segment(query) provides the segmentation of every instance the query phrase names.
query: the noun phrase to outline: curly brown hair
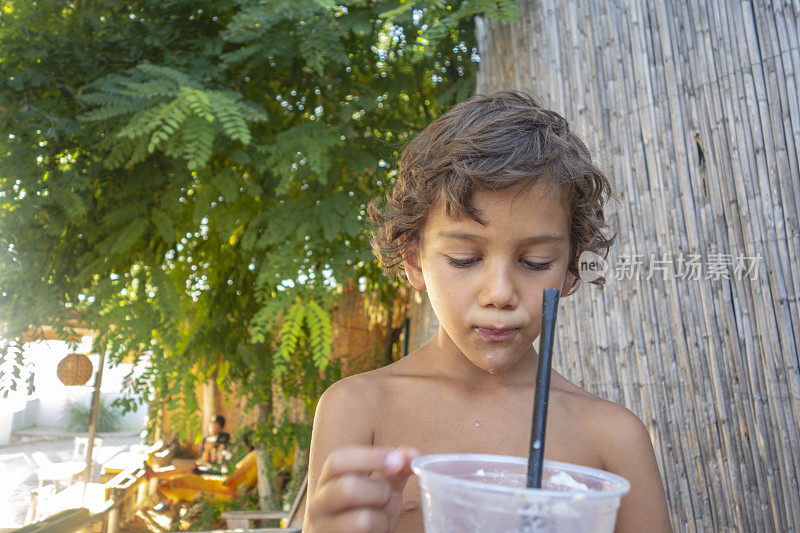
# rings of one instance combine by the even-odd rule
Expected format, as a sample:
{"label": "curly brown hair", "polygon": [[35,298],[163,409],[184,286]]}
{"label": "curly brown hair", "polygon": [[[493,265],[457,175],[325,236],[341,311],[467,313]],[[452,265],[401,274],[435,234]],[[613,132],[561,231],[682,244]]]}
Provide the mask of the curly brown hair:
{"label": "curly brown hair", "polygon": [[[470,200],[474,190],[501,190],[545,180],[559,189],[570,218],[570,259],[568,270],[575,278],[570,295],[579,287],[578,258],[583,251],[589,250],[605,257],[616,236],[606,236],[607,225],[603,208],[605,201],[614,197],[608,178],[593,162],[586,146],[569,128],[567,121],[556,112],[543,108],[533,96],[520,92],[502,91],[489,96],[477,95],[456,106],[433,122],[407,145],[401,156],[395,185],[383,202],[376,198],[370,202],[368,213],[373,228],[372,249],[387,273],[399,276],[403,275],[403,256],[417,246],[431,210],[442,200],[449,216],[466,216],[482,224],[480,214]],[[602,288],[605,280],[601,278],[591,282]]]}

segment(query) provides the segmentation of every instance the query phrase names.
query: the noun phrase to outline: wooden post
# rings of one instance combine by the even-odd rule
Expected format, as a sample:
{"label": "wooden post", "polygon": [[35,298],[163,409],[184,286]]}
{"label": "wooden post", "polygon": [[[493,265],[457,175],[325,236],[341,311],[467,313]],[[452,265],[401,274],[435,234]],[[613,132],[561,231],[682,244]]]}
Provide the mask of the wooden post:
{"label": "wooden post", "polygon": [[115,506],[108,514],[107,523],[106,533],[118,533],[119,529],[120,516],[120,512],[119,508]]}
{"label": "wooden post", "polygon": [[216,389],[216,381],[215,376],[212,376],[203,384],[202,389],[201,424],[201,434],[205,435],[205,433],[216,415],[218,414],[215,398],[217,394]]}
{"label": "wooden post", "polygon": [[105,351],[101,351],[95,382],[90,413],[89,430],[86,454],[86,469],[84,472],[84,496],[85,494],[85,488],[91,479],[93,463],[92,461],[95,435],[99,410],[100,391],[105,360]]}
{"label": "wooden post", "polygon": [[[272,458],[268,453],[265,444],[260,442],[256,443],[257,457],[257,488],[259,496],[259,508],[262,510],[269,510],[276,509],[279,503],[277,500],[273,484],[275,471],[274,473]],[[259,422],[265,423],[269,420],[269,416],[271,409],[270,405],[258,404]]]}

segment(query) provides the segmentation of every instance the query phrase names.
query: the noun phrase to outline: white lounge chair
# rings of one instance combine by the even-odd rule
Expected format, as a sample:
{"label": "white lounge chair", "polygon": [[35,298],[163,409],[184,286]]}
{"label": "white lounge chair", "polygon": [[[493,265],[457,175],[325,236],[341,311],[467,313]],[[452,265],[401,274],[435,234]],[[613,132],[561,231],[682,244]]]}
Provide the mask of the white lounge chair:
{"label": "white lounge chair", "polygon": [[[35,471],[38,478],[40,487],[46,483],[51,482],[57,485],[61,483],[68,485],[72,483],[75,477],[82,473],[86,468],[85,456],[88,443],[88,438],[84,437],[76,437],[75,439],[73,452],[71,460],[59,462],[53,462],[42,452],[34,452],[30,455],[39,467]],[[96,437],[93,452],[93,464],[96,459],[97,451],[102,444],[102,439]]]}
{"label": "white lounge chair", "polygon": [[[293,503],[292,508],[288,511],[223,511],[220,516],[226,520],[226,524],[229,530],[236,530],[251,531],[267,533],[301,533],[303,516],[305,511],[307,488],[307,473],[301,484],[301,487]],[[280,519],[285,520],[286,527],[282,528],[273,528],[251,529],[251,520],[263,520],[266,519]]]}

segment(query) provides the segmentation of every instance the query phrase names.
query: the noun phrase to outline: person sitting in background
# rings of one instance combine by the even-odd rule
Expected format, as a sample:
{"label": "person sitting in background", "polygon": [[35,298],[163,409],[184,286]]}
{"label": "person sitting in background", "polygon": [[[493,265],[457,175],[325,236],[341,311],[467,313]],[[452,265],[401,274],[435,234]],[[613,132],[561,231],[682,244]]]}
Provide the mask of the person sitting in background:
{"label": "person sitting in background", "polygon": [[210,474],[215,475],[224,474],[226,470],[225,462],[233,458],[230,449],[230,434],[223,431],[226,421],[223,416],[217,415],[208,427],[208,435],[203,438],[200,447],[200,455],[193,466],[177,466],[172,465],[155,470],[145,463],[145,479],[170,479],[189,474],[199,475],[204,474]]}
{"label": "person sitting in background", "polygon": [[195,464],[194,473],[200,474],[211,473],[218,474],[223,472],[224,462],[228,460],[232,457],[229,447],[230,443],[230,437],[229,433],[223,431],[226,420],[222,415],[217,415],[208,428],[208,436],[204,437],[201,446],[200,458]]}

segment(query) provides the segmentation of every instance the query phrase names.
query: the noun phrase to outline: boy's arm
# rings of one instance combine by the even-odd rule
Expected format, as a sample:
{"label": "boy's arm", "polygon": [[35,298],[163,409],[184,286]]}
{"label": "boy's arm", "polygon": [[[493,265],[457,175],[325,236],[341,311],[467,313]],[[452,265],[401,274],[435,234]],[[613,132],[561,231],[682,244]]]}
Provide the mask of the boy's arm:
{"label": "boy's arm", "polygon": [[403,488],[411,473],[410,462],[417,454],[414,450],[381,448],[372,448],[374,410],[380,395],[374,385],[360,375],[336,383],[324,393],[317,406],[310,450],[307,501],[303,530],[307,533],[324,533],[337,531],[384,532],[393,530],[399,514]]}
{"label": "boy's arm", "polygon": [[631,486],[630,492],[622,500],[617,516],[615,532],[619,533],[644,531],[653,532],[672,532],[666,497],[652,444],[647,429],[637,416],[628,410],[619,406],[614,406],[613,413],[604,421],[603,442],[603,456],[604,468],[627,479]]}
{"label": "boy's arm", "polygon": [[315,493],[323,465],[330,454],[336,449],[348,446],[360,445],[371,446],[373,437],[370,408],[371,400],[363,386],[359,386],[358,379],[349,378],[333,384],[320,398],[315,413],[310,450],[308,478],[308,494],[309,498]]}

